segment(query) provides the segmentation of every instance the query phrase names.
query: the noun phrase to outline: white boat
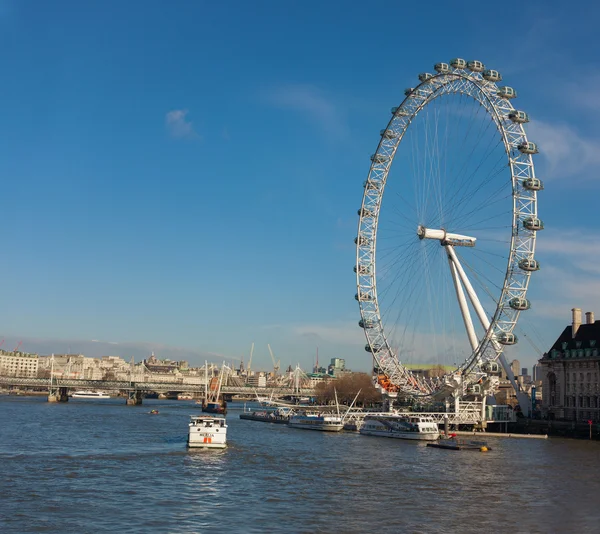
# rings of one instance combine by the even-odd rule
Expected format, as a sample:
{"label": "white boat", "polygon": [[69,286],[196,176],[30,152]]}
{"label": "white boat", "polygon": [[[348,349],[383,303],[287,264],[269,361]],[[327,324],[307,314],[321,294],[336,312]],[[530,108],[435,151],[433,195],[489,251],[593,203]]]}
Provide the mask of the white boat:
{"label": "white boat", "polygon": [[310,413],[304,412],[291,416],[288,422],[288,426],[295,428],[324,431],[337,432],[341,431],[344,427],[343,418],[335,414]]}
{"label": "white boat", "polygon": [[225,418],[205,415],[200,416],[191,416],[189,426],[188,447],[193,448],[226,448],[226,442],[227,426]]}
{"label": "white boat", "polygon": [[438,425],[431,417],[403,415],[392,415],[374,416],[366,416],[360,430],[360,434],[365,435],[414,440],[433,441],[437,440],[440,435]]}
{"label": "white boat", "polygon": [[100,399],[110,399],[110,395],[109,395],[104,392],[88,391],[76,391],[71,395],[73,399],[74,398]]}
{"label": "white boat", "polygon": [[343,416],[340,415],[337,393],[334,387],[337,414],[316,412],[301,411],[291,416],[288,422],[288,426],[295,428],[334,432],[338,432],[344,429],[344,421],[358,397],[361,391],[359,390],[354,399],[351,405]]}

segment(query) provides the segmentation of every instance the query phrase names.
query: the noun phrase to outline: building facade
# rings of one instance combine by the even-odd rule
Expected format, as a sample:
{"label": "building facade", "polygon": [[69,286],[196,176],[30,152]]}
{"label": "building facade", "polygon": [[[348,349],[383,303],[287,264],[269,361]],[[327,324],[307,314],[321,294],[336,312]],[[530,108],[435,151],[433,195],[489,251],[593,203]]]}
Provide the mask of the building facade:
{"label": "building facade", "polygon": [[575,307],[572,311],[572,324],[567,326],[550,349],[539,361],[542,384],[542,414],[551,419],[558,419],[572,421],[600,421],[600,390],[599,386],[600,368],[600,321],[595,321],[593,312],[586,312],[586,323],[582,324],[581,309]]}
{"label": "building facade", "polygon": [[32,354],[20,352],[10,352],[0,350],[0,375],[10,377],[26,377],[33,378],[37,377],[39,358],[37,354]]}

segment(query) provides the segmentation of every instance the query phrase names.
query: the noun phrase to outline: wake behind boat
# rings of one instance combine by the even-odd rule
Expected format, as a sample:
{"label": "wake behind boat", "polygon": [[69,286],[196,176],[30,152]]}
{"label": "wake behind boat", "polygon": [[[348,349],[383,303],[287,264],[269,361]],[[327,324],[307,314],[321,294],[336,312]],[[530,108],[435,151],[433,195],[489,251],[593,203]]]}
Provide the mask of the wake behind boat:
{"label": "wake behind boat", "polygon": [[104,392],[98,391],[100,392],[92,391],[85,391],[76,391],[70,396],[73,398],[97,399],[110,399],[110,395],[109,395]]}
{"label": "wake behind boat", "polygon": [[431,417],[415,416],[393,415],[376,416],[374,415],[365,417],[362,428],[360,430],[360,434],[364,435],[385,437],[403,439],[429,441],[436,441],[440,435],[437,423]]}

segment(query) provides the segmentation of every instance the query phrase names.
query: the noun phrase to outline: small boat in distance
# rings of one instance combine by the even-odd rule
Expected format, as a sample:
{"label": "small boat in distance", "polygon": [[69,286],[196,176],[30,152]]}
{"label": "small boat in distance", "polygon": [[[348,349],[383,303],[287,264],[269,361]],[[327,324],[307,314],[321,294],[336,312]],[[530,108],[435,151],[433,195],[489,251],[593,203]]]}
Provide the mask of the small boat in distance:
{"label": "small boat in distance", "polygon": [[403,415],[391,415],[366,416],[364,420],[363,425],[359,431],[361,435],[385,437],[391,438],[426,441],[436,441],[440,435],[438,425],[431,417]]}
{"label": "small boat in distance", "polygon": [[225,418],[221,417],[207,416],[191,416],[189,426],[188,440],[187,444],[189,448],[226,448],[226,443],[227,426]]}
{"label": "small boat in distance", "polygon": [[110,399],[110,395],[106,394],[105,392],[99,391],[98,392],[94,391],[87,391],[81,390],[83,391],[76,391],[70,396],[73,398],[99,399]]}

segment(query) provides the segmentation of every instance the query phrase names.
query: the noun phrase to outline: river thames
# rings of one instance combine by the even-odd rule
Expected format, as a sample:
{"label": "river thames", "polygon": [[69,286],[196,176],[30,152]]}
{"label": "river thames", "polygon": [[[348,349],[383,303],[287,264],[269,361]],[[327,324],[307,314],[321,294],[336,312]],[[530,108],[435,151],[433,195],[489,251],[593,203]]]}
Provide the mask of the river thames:
{"label": "river thames", "polygon": [[[418,443],[362,436],[355,433],[321,433],[238,419],[243,405],[229,404],[228,448],[221,451],[187,450],[186,441],[189,416],[200,412],[193,402],[145,400],[143,406],[126,406],[124,399],[96,400],[71,400],[65,404],[49,404],[44,397],[1,397],[0,402],[0,531],[4,533],[53,532],[70,533],[128,532],[161,533],[254,533],[277,532],[304,533],[473,532],[598,532],[600,528],[600,442],[553,439],[488,439],[491,452],[451,451],[428,448]],[[150,409],[159,409],[159,415],[149,415]]]}

